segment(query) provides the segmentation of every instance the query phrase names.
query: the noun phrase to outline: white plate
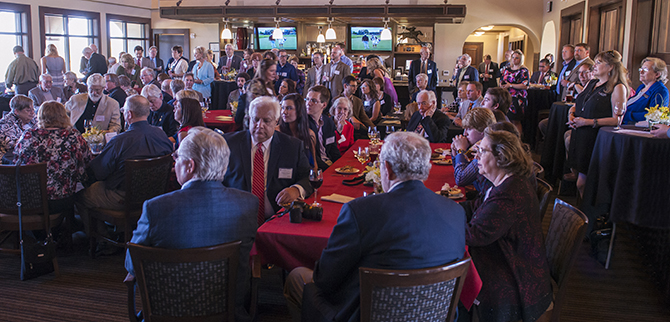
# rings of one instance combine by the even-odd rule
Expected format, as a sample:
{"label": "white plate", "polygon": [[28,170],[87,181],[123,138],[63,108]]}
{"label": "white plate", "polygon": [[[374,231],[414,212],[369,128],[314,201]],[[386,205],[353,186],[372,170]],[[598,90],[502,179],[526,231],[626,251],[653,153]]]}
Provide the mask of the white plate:
{"label": "white plate", "polygon": [[341,171],[342,167],[340,168],[336,168],[335,171],[336,173],[348,175],[351,174],[356,174],[360,172],[361,170],[357,168],[354,168],[350,171]]}

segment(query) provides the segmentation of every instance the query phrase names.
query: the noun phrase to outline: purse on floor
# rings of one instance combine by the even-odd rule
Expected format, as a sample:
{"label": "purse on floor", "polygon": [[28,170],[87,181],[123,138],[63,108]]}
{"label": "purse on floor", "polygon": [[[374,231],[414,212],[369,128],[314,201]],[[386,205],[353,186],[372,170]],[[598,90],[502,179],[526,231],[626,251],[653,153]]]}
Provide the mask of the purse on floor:
{"label": "purse on floor", "polygon": [[20,164],[17,162],[16,169],[17,201],[19,224],[21,260],[21,273],[20,277],[22,281],[30,279],[54,272],[54,259],[56,255],[56,246],[50,231],[47,229],[47,236],[43,241],[35,239],[34,237],[23,234],[22,223],[22,213],[21,192],[20,175],[19,170]]}

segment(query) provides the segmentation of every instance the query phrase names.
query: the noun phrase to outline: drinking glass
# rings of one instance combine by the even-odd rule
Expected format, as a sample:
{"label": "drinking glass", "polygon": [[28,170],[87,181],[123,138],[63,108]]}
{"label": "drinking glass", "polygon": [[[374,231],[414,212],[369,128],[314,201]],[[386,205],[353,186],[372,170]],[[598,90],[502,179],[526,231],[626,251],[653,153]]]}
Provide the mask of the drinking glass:
{"label": "drinking glass", "polygon": [[91,128],[92,124],[92,120],[90,119],[85,119],[83,123],[84,127],[86,132],[89,132]]}
{"label": "drinking glass", "polygon": [[401,111],[401,105],[398,101],[397,103],[394,103],[394,114],[399,114]]}
{"label": "drinking glass", "polygon": [[622,102],[617,102],[614,108],[614,111],[617,118],[617,126],[613,129],[616,130],[620,130],[623,117],[626,111],[626,105]]}
{"label": "drinking glass", "polygon": [[311,169],[310,171],[309,180],[311,185],[314,190],[314,202],[311,206],[316,207],[322,206],[317,202],[317,197],[318,189],[322,185],[323,181],[322,169]]}
{"label": "drinking glass", "polygon": [[357,151],[354,151],[355,156],[358,161],[362,164],[364,165],[369,159],[369,147],[359,147]]}
{"label": "drinking glass", "polygon": [[368,135],[372,144],[377,144],[379,141],[379,131],[375,128],[377,127],[370,127],[368,130]]}

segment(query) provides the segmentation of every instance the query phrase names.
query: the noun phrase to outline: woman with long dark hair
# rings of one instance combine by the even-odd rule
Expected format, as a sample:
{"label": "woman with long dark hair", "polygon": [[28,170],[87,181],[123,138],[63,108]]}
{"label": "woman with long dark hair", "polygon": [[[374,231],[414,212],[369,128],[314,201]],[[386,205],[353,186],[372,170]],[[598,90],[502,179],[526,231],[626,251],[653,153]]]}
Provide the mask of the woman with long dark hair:
{"label": "woman with long dark hair", "polygon": [[[177,135],[177,144],[185,138],[190,128],[198,126],[205,126],[199,101],[197,99],[186,97],[180,97],[175,101],[174,108],[174,115],[175,119],[180,125]],[[182,96],[184,92],[180,91],[177,96]]]}
{"label": "woman with long dark hair", "polygon": [[264,59],[261,63],[259,67],[260,69],[258,74],[256,78],[260,79],[265,85],[267,91],[271,96],[276,96],[274,84],[277,78],[277,64],[274,60],[268,59]]}
{"label": "woman with long dark hair", "polygon": [[315,147],[316,141],[316,135],[309,127],[309,121],[304,99],[297,92],[284,96],[281,102],[281,116],[278,127],[280,132],[297,138],[304,142],[305,151],[312,167],[316,167]]}

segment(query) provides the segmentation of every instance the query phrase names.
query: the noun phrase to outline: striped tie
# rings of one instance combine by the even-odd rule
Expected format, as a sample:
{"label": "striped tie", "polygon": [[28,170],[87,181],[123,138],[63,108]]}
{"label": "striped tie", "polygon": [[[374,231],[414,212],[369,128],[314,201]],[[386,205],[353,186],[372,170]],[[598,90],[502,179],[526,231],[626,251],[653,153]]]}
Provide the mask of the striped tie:
{"label": "striped tie", "polygon": [[259,227],[263,224],[265,220],[264,216],[265,210],[264,204],[265,198],[265,169],[263,147],[262,143],[257,143],[257,150],[254,155],[253,166],[252,190],[252,194],[258,197],[259,201],[259,205],[257,217]]}

